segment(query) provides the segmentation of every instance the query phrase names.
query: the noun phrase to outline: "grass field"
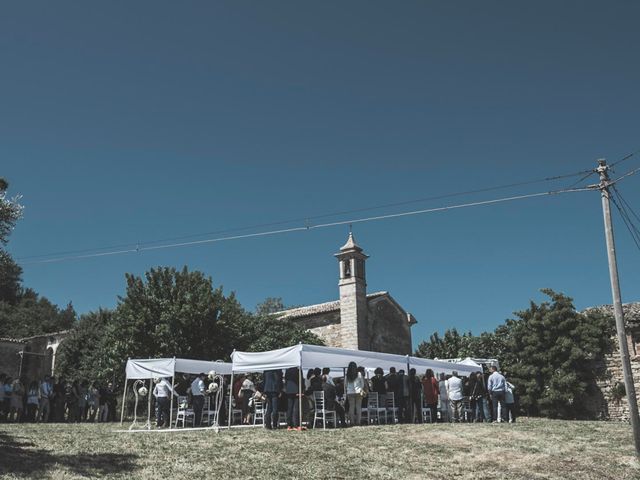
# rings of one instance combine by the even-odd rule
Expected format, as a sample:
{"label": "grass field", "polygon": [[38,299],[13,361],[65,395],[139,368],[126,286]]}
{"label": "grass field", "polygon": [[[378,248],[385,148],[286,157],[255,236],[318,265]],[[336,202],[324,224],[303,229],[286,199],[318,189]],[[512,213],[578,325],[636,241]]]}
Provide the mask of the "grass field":
{"label": "grass field", "polygon": [[143,479],[244,478],[332,478],[511,479],[640,479],[640,467],[635,459],[629,425],[610,422],[573,422],[523,418],[516,424],[474,424],[398,425],[309,432],[266,431],[262,429],[241,429],[229,432],[197,431],[174,433],[116,433],[117,424],[94,424],[0,425],[0,477],[5,478],[137,478]]}

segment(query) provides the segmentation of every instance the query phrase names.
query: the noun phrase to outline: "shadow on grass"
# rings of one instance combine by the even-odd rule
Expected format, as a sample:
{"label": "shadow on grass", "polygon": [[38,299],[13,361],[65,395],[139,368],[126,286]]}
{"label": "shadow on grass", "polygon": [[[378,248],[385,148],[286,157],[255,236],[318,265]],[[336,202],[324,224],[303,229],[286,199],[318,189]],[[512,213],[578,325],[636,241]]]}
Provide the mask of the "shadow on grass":
{"label": "shadow on grass", "polygon": [[94,478],[110,474],[129,473],[133,474],[136,467],[134,461],[138,455],[109,453],[99,454],[59,454],[46,450],[34,448],[34,444],[30,442],[20,442],[4,432],[0,432],[0,458],[0,476],[7,474],[22,476],[34,477],[40,474],[46,474],[57,468],[61,468],[78,475]]}

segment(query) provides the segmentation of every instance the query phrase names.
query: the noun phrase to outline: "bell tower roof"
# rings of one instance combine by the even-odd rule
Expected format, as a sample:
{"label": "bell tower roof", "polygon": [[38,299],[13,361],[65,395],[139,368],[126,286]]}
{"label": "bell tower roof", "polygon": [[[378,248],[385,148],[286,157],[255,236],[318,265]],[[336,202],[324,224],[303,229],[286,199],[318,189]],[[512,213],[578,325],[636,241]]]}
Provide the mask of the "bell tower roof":
{"label": "bell tower roof", "polygon": [[350,232],[346,243],[341,247],[339,252],[334,256],[338,257],[342,257],[349,254],[356,254],[364,258],[368,258],[368,255],[364,254],[362,248],[356,243],[352,232]]}

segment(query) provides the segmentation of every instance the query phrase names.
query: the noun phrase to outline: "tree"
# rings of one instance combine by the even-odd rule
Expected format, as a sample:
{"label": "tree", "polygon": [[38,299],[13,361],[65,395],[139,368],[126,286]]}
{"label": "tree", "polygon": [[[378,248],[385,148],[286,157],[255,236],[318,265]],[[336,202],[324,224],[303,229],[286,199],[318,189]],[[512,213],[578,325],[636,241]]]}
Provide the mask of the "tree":
{"label": "tree", "polygon": [[541,290],[552,300],[538,305],[532,302],[527,310],[516,312],[517,319],[505,322],[510,331],[507,354],[503,361],[504,368],[517,386],[521,407],[531,414],[565,418],[588,418],[590,414],[586,402],[596,379],[597,362],[612,349],[613,319],[598,312],[579,313],[575,309],[571,298],[548,289]]}
{"label": "tree", "polygon": [[0,302],[6,302],[11,305],[15,305],[19,298],[21,290],[21,279],[22,269],[5,250],[0,249]]}
{"label": "tree", "polygon": [[59,331],[66,330],[72,327],[76,320],[76,314],[70,302],[63,310],[52,303],[46,298],[41,296],[32,289],[26,289],[19,293],[17,301],[13,304],[6,302],[0,302],[0,336],[16,338],[21,338]]}
{"label": "tree", "polygon": [[470,331],[460,335],[456,328],[445,330],[443,339],[436,331],[431,335],[429,341],[424,341],[419,344],[415,354],[416,356],[426,358],[438,358],[442,359],[455,358],[470,356],[469,352],[470,350],[469,346],[474,338]]}
{"label": "tree", "polygon": [[20,197],[7,198],[7,191],[9,184],[4,178],[0,178],[0,243],[5,245],[8,241],[8,237],[13,229],[17,221],[21,218],[23,210],[23,206],[19,204]]}
{"label": "tree", "polygon": [[108,326],[114,320],[114,312],[107,309],[101,309],[96,312],[91,312],[83,315],[70,333],[61,344],[56,353],[56,371],[58,375],[68,378],[105,382],[113,380],[113,372],[108,369],[109,359],[105,356],[109,350],[105,337]]}
{"label": "tree", "polygon": [[229,328],[247,314],[232,295],[225,297],[221,287],[214,289],[211,278],[205,277],[200,271],[190,272],[185,266],[181,271],[167,267],[160,267],[146,272],[143,278],[126,273],[127,288],[125,296],[121,297],[113,321],[107,324],[105,335],[108,340],[104,347],[110,351],[104,356],[111,359],[106,367],[120,378],[127,357],[138,358],[172,356],[199,359],[214,359],[228,358]]}

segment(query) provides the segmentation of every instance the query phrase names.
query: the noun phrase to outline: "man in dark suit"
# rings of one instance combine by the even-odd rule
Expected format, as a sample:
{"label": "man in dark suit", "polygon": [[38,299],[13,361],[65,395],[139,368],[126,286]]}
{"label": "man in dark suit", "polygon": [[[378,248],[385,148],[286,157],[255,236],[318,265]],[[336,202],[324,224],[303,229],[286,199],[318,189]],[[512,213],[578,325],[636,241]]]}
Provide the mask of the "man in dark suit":
{"label": "man in dark suit", "polygon": [[287,399],[287,418],[288,430],[299,429],[301,428],[299,424],[299,390],[300,372],[298,367],[291,367],[286,370],[285,375],[285,391]]}
{"label": "man in dark suit", "polygon": [[268,370],[264,372],[264,392],[267,398],[267,403],[265,415],[265,427],[269,429],[274,429],[278,428],[279,419],[278,406],[278,398],[282,391],[283,379],[282,370]]}

